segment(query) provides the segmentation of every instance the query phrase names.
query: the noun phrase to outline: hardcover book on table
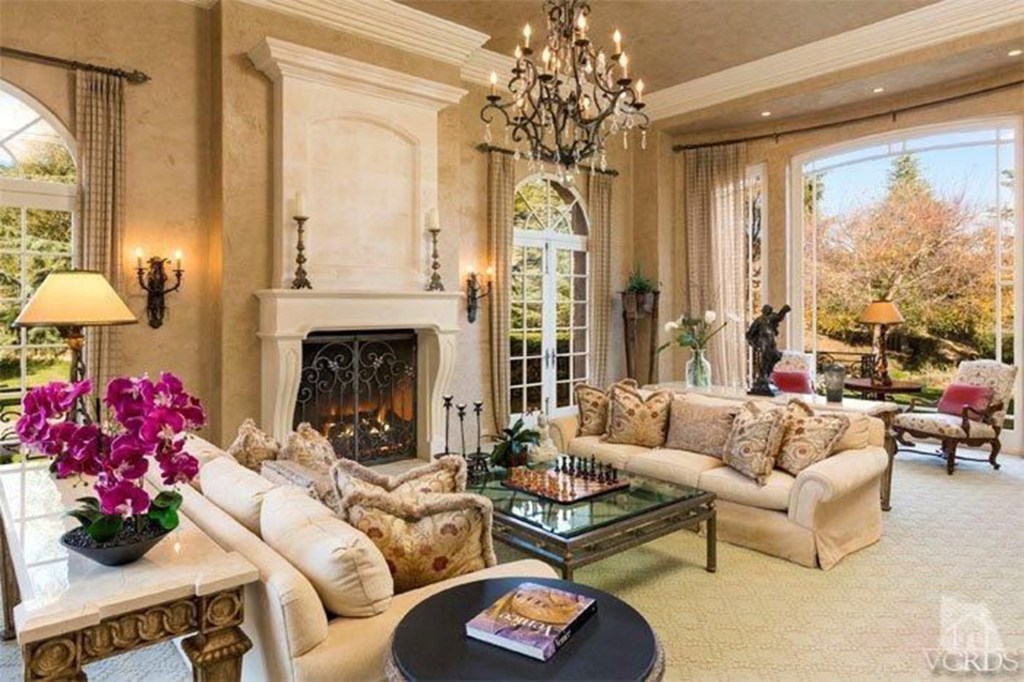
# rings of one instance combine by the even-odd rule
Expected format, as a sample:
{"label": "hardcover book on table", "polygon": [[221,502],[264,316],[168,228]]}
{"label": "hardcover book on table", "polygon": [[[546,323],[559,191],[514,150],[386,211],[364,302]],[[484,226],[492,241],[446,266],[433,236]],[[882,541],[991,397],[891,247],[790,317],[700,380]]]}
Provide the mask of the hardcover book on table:
{"label": "hardcover book on table", "polygon": [[467,636],[543,661],[548,660],[583,624],[596,610],[596,601],[592,598],[555,588],[533,583],[524,583],[503,596],[466,624]]}

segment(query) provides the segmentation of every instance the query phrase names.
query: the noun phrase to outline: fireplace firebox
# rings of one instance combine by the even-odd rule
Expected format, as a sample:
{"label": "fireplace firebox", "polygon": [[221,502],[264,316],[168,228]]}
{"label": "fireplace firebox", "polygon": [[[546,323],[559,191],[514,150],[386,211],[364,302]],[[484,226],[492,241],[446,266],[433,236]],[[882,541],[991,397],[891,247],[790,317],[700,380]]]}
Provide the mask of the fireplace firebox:
{"label": "fireplace firebox", "polygon": [[328,439],[339,456],[366,463],[376,463],[417,457],[416,397],[417,381],[416,377],[417,339],[414,331],[404,331],[365,333],[314,332],[305,339],[302,346],[302,367],[293,425],[308,422]]}

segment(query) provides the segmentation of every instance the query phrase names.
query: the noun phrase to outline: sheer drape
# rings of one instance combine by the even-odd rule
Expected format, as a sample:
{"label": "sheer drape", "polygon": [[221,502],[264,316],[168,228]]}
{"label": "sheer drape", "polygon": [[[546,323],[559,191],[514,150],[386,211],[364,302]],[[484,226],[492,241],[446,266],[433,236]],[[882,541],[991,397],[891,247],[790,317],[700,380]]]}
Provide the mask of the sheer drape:
{"label": "sheer drape", "polygon": [[[744,212],[743,207],[746,161],[746,145],[736,144],[686,150],[682,157],[684,185],[686,253],[688,265],[686,311],[693,316],[700,316],[707,310],[714,310],[723,321],[732,316],[742,320],[744,309]],[[726,329],[712,340],[708,350],[713,369],[712,380],[715,385],[741,386],[745,383],[747,354],[742,321],[731,321]]]}
{"label": "sheer drape", "polygon": [[[76,71],[76,91],[75,102],[79,184],[76,209],[75,251],[78,264],[81,268],[101,272],[116,289],[121,285],[121,244],[124,221],[125,152],[124,147],[125,111],[122,78],[97,72]],[[87,373],[102,385],[118,370],[118,329],[108,328],[86,328],[85,356]],[[95,374],[98,367],[102,376]]]}
{"label": "sheer drape", "polygon": [[494,269],[493,283],[490,304],[490,333],[492,412],[498,433],[507,426],[510,413],[509,402],[510,380],[510,279],[509,274],[513,241],[513,218],[515,187],[515,166],[513,157],[509,154],[496,151],[488,151],[488,205],[489,261]]}
{"label": "sheer drape", "polygon": [[593,386],[606,386],[609,349],[609,333],[611,304],[611,255],[613,176],[601,173],[594,173],[589,176],[588,205],[590,219],[588,245],[590,256],[589,288],[590,312],[590,381]]}

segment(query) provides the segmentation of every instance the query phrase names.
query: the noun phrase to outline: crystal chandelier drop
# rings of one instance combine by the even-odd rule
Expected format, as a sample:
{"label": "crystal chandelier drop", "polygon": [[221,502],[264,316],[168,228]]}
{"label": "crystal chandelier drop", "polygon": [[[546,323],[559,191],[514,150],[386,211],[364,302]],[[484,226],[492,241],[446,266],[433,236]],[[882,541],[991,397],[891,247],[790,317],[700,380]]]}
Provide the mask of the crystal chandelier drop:
{"label": "crystal chandelier drop", "polygon": [[646,148],[646,133],[650,118],[643,112],[643,80],[634,81],[629,70],[629,58],[622,48],[622,37],[617,29],[613,35],[614,51],[608,56],[588,38],[588,20],[591,10],[589,0],[543,0],[548,26],[548,37],[535,48],[531,45],[532,29],[528,23],[522,30],[523,42],[515,48],[516,61],[508,87],[510,95],[507,99],[497,92],[497,73],[491,72],[490,93],[480,115],[486,125],[485,141],[492,142],[491,123],[496,119],[505,123],[505,140],[514,144],[516,157],[526,156],[532,164],[551,163],[561,166],[566,174],[585,163],[606,170],[608,139],[621,134],[623,147],[628,149],[630,133],[639,129],[641,147]]}

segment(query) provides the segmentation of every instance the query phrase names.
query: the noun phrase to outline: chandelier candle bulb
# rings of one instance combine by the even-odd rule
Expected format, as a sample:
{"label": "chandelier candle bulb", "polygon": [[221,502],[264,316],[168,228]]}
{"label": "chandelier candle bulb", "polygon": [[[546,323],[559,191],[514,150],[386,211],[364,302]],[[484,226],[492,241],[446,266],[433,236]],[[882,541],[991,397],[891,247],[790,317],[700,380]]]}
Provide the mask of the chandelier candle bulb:
{"label": "chandelier candle bulb", "polygon": [[492,96],[496,96],[497,75],[495,71],[492,71],[490,75],[490,93]]}
{"label": "chandelier candle bulb", "polygon": [[613,34],[612,38],[615,45],[615,54],[622,54],[622,37],[620,32],[617,28]]}
{"label": "chandelier candle bulb", "polygon": [[619,61],[622,71],[623,80],[628,80],[628,70],[629,60],[628,55],[623,52],[620,57]]}
{"label": "chandelier candle bulb", "polygon": [[524,51],[529,50],[530,46],[530,41],[532,33],[531,25],[528,22],[524,27],[522,32],[524,39]]}
{"label": "chandelier candle bulb", "polygon": [[645,87],[643,79],[639,79],[636,85],[637,99],[637,103],[643,103],[643,92]]}

